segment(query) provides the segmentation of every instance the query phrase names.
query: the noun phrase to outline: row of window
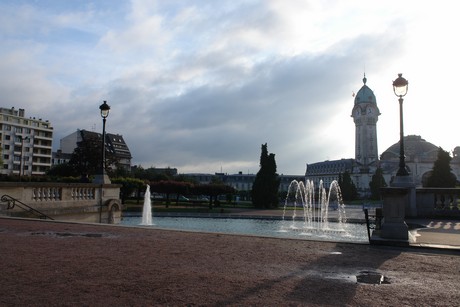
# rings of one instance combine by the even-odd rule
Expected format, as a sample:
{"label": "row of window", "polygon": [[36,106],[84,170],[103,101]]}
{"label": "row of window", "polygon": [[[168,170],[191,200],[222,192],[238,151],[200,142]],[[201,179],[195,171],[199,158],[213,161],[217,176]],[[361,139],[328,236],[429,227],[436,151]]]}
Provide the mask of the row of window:
{"label": "row of window", "polygon": [[17,127],[15,126],[7,125],[3,124],[2,126],[0,123],[0,129],[6,131],[10,131],[14,130],[14,132],[19,133],[21,133],[30,134],[31,130],[30,128]]}
{"label": "row of window", "polygon": [[[29,126],[38,127],[40,126],[40,122],[36,121],[30,121],[26,119],[20,120],[19,118],[15,117],[11,117],[4,115],[3,118],[4,121],[13,123],[17,124],[21,124]],[[11,126],[6,124],[3,124],[4,131],[5,130],[11,130]],[[50,128],[49,124],[47,123],[42,123],[41,127],[46,128]]]}

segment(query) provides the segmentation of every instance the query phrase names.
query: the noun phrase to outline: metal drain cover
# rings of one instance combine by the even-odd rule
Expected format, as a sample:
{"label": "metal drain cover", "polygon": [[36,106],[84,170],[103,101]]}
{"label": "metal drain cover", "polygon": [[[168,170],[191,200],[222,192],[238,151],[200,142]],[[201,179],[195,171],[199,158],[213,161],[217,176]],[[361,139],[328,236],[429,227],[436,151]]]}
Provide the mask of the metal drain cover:
{"label": "metal drain cover", "polygon": [[356,276],[358,284],[359,283],[374,284],[379,285],[385,283],[385,284],[389,284],[388,279],[384,277],[384,275],[380,273],[376,272],[368,271],[362,271]]}

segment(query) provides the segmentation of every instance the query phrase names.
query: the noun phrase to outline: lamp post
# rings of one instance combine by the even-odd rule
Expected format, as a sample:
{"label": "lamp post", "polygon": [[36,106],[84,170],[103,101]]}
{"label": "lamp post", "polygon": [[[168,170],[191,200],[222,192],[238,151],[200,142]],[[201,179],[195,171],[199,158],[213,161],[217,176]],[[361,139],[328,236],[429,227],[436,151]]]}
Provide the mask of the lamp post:
{"label": "lamp post", "polygon": [[105,131],[106,119],[109,115],[110,107],[105,100],[102,105],[101,104],[99,108],[100,110],[100,114],[103,119],[102,145],[102,149],[100,174],[97,174],[95,177],[94,183],[105,184],[109,184],[111,183],[109,178],[106,173],[105,166],[105,158],[106,154],[105,145]]}
{"label": "lamp post", "polygon": [[400,72],[397,79],[393,81],[393,89],[396,96],[399,97],[400,119],[400,148],[399,167],[396,176],[409,176],[409,172],[407,170],[405,162],[404,143],[403,120],[403,97],[407,94],[408,88],[408,81],[404,78]]}

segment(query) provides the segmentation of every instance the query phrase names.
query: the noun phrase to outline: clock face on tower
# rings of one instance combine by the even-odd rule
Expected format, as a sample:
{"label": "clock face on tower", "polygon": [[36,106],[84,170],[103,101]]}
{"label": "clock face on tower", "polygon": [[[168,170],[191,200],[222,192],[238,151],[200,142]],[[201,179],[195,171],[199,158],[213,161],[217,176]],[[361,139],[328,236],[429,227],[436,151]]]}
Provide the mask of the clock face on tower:
{"label": "clock face on tower", "polygon": [[368,107],[367,109],[367,113],[368,115],[372,115],[374,112],[373,108],[372,107]]}

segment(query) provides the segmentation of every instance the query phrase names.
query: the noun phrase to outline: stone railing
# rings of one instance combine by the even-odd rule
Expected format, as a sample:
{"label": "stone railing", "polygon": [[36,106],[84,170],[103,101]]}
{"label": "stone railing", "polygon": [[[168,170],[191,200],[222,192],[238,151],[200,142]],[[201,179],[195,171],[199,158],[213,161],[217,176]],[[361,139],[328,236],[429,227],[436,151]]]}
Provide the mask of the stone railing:
{"label": "stone railing", "polygon": [[[19,201],[56,219],[74,220],[94,222],[117,222],[121,216],[121,203],[119,199],[120,185],[114,184],[107,184],[103,185],[90,183],[47,183],[34,182],[26,183],[0,182],[0,196],[7,195]],[[22,213],[18,207],[13,210],[6,210],[0,203],[0,214],[21,216]]]}
{"label": "stone railing", "polygon": [[460,207],[459,203],[460,197],[460,189],[454,188],[416,188],[416,203],[417,217],[445,217],[460,218]]}

